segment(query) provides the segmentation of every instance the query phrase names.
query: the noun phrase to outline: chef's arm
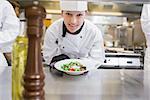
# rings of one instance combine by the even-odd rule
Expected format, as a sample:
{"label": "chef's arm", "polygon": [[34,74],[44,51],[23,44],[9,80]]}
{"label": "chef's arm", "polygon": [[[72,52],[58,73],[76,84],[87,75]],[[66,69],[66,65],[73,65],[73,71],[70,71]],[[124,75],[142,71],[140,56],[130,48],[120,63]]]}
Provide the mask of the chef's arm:
{"label": "chef's arm", "polygon": [[0,52],[2,52],[7,60],[8,64],[11,65],[11,57],[12,45],[16,38],[19,33],[19,20],[16,15],[13,8],[10,3],[4,3],[3,6],[2,12],[0,16],[1,16],[0,21]]}
{"label": "chef's arm", "polygon": [[141,18],[141,22],[142,28],[144,33],[149,34],[150,34],[150,4],[144,4],[142,11]]}
{"label": "chef's arm", "polygon": [[56,42],[57,38],[58,38],[54,32],[53,32],[51,28],[48,28],[45,35],[44,39],[43,52],[43,57],[45,61],[45,63],[49,65],[53,57],[61,54],[60,49],[57,43]]}
{"label": "chef's arm", "polygon": [[[0,47],[1,51],[5,51],[6,50],[5,48],[6,47],[12,45],[12,43],[16,38],[16,37],[19,33],[19,20],[16,15],[12,6],[8,3],[7,3],[3,5],[4,7],[5,8],[1,9],[3,11],[1,16],[0,23],[0,28],[1,26],[0,33]],[[3,47],[5,50],[1,50],[3,49]]]}
{"label": "chef's arm", "polygon": [[[16,24],[16,26],[11,25],[13,26],[7,25],[9,26],[8,27],[10,26],[11,27],[10,30],[9,28],[7,28],[8,30],[0,31],[0,45],[1,51],[9,52],[11,49],[10,47],[10,50],[6,49],[7,48],[11,46],[12,46],[12,45],[16,38],[19,33],[19,31],[18,31],[17,30],[16,28],[20,29],[17,27],[19,27],[20,26]],[[14,27],[15,29],[12,29],[11,28]],[[15,32],[14,30],[16,29],[16,30]]]}

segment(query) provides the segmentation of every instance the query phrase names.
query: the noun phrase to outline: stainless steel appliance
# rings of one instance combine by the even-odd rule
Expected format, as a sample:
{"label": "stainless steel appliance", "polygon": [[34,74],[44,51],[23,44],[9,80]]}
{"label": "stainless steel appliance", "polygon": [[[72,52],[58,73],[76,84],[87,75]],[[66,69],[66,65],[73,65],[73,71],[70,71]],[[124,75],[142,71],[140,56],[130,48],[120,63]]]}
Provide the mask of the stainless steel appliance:
{"label": "stainless steel appliance", "polygon": [[133,54],[127,53],[105,53],[106,58],[104,62],[100,68],[129,68],[133,69],[136,68],[134,69],[142,68],[143,65],[141,61],[141,54],[131,53]]}

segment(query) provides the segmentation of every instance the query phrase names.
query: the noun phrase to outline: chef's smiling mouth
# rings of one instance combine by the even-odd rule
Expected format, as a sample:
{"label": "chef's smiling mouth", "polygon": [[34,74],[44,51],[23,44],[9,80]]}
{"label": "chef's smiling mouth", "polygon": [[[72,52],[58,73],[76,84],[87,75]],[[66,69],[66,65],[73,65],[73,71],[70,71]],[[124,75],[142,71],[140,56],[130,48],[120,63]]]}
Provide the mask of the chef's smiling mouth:
{"label": "chef's smiling mouth", "polygon": [[78,25],[75,25],[67,24],[71,27],[78,27]]}

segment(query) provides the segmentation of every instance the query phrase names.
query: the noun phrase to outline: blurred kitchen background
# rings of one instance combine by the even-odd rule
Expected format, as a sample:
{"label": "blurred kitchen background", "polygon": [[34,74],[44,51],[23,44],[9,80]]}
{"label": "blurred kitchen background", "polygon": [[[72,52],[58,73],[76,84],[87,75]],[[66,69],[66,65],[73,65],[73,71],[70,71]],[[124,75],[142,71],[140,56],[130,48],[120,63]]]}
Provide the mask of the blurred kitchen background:
{"label": "blurred kitchen background", "polygon": [[[88,0],[88,14],[87,19],[91,20],[95,25],[97,25],[102,32],[103,33],[105,49],[106,57],[106,59],[104,63],[100,68],[124,68],[139,69],[143,69],[144,57],[144,53],[146,46],[146,42],[144,34],[141,28],[140,17],[142,9],[143,3],[148,3],[149,0]],[[47,16],[44,22],[45,24],[44,31],[51,24],[56,20],[60,18],[60,13],[61,13],[59,5],[59,0],[39,0],[39,3],[45,7],[47,12]],[[33,0],[19,0],[19,1],[21,5],[21,10],[22,14],[20,15],[20,19],[22,19],[24,10],[24,8],[28,5],[32,4]]]}

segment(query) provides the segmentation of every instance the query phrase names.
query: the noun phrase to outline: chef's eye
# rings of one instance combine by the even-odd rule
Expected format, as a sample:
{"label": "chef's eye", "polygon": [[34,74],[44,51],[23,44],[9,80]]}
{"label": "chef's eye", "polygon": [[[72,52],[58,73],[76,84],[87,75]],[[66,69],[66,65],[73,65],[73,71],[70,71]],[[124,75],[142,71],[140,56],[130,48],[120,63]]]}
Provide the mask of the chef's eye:
{"label": "chef's eye", "polygon": [[71,16],[71,14],[69,13],[67,13],[65,14]]}
{"label": "chef's eye", "polygon": [[78,17],[83,16],[83,14],[79,14],[76,16],[80,16]]}

